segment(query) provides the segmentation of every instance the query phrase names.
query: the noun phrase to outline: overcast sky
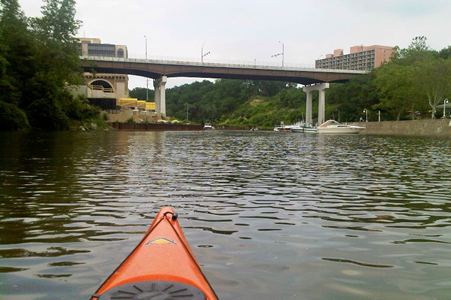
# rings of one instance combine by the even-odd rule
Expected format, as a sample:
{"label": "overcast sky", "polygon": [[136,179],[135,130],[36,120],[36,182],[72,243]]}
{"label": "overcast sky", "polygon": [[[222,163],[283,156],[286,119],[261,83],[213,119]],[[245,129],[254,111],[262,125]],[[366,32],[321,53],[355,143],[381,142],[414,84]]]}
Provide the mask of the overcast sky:
{"label": "overcast sky", "polygon": [[[130,57],[145,58],[147,36],[147,58],[169,59],[173,58],[200,61],[201,51],[211,53],[203,58],[205,62],[218,62],[281,63],[282,56],[270,57],[283,51],[285,65],[297,65],[312,68],[316,59],[337,49],[344,49],[345,54],[349,53],[349,47],[357,45],[378,45],[407,47],[415,36],[426,36],[430,47],[438,51],[451,45],[451,0],[279,0],[275,1],[259,0],[108,0],[77,0],[77,19],[83,22],[79,32],[80,37],[100,38],[103,43],[127,45]],[[39,16],[43,2],[38,0],[18,0],[21,6],[27,16]],[[146,78],[130,76],[130,88],[146,86]],[[191,82],[194,79],[178,78],[169,78],[167,88]]]}

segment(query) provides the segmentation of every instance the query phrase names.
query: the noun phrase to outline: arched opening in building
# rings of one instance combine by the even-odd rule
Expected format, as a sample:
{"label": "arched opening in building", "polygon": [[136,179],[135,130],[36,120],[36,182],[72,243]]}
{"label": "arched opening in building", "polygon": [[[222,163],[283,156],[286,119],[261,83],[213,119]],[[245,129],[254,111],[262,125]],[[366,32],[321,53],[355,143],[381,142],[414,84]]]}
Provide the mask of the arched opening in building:
{"label": "arched opening in building", "polygon": [[110,83],[104,80],[94,80],[88,85],[94,90],[102,90],[105,92],[114,92],[114,90]]}
{"label": "arched opening in building", "polygon": [[122,58],[124,58],[124,50],[121,48],[120,47],[117,51],[117,57]]}

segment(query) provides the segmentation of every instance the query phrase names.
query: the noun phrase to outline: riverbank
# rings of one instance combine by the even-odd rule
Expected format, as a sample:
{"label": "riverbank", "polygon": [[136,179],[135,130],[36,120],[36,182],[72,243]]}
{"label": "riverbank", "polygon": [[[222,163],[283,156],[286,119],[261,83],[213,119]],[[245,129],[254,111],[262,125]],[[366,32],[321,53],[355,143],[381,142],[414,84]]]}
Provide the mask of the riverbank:
{"label": "riverbank", "polygon": [[394,121],[370,122],[362,122],[350,123],[354,125],[364,126],[366,129],[360,133],[362,134],[385,135],[408,136],[424,136],[447,137],[451,137],[451,120],[447,119],[436,119],[432,120]]}

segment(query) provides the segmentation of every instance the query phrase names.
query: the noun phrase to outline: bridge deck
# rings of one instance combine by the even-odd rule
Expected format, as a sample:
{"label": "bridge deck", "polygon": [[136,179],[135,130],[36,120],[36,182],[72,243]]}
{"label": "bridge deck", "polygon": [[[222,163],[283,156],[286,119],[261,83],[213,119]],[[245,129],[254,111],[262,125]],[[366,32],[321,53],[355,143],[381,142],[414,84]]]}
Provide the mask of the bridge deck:
{"label": "bridge deck", "polygon": [[127,74],[141,76],[156,79],[162,76],[173,77],[223,78],[230,79],[267,80],[293,82],[305,85],[328,82],[345,82],[354,77],[368,73],[367,71],[341,70],[306,68],[280,67],[243,64],[202,63],[198,62],[180,61],[151,60],[128,58],[104,57],[83,56],[81,58],[83,67],[86,72],[111,73]]}

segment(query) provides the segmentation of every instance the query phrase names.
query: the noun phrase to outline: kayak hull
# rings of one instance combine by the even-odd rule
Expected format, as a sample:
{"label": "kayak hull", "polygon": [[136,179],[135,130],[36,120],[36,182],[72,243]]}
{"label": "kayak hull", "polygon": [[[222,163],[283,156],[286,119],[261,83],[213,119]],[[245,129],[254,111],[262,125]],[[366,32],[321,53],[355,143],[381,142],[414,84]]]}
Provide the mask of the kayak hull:
{"label": "kayak hull", "polygon": [[155,299],[181,299],[218,299],[202,271],[198,262],[189,246],[178,222],[177,217],[171,207],[164,207],[160,211],[139,244],[93,295],[91,299]]}

